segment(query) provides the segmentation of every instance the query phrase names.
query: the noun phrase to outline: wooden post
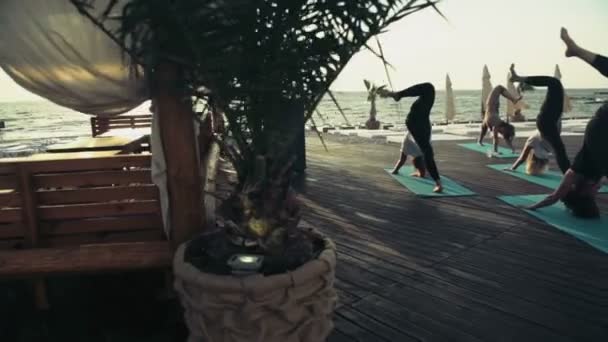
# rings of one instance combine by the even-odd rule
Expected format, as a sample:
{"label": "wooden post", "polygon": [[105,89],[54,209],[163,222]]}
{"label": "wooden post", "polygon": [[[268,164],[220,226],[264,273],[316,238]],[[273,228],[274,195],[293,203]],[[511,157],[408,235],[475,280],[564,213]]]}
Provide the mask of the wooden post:
{"label": "wooden post", "polygon": [[[26,236],[26,240],[30,248],[38,247],[40,242],[40,236],[37,213],[37,199],[35,195],[35,190],[31,181],[31,172],[24,166],[20,166],[18,170],[19,184],[19,190],[22,195],[22,209],[23,221],[27,227]],[[39,309],[44,310],[48,310],[50,306],[48,300],[46,289],[46,284],[42,278],[37,278],[32,281],[35,305]]]}
{"label": "wooden post", "polygon": [[167,169],[167,182],[169,198],[171,233],[171,243],[175,247],[188,240],[201,231],[204,215],[201,190],[200,167],[196,153],[196,142],[194,128],[194,113],[189,101],[185,101],[178,85],[180,77],[178,67],[173,64],[167,63],[159,66],[155,73],[155,77],[153,85],[153,96],[159,120],[160,131]]}

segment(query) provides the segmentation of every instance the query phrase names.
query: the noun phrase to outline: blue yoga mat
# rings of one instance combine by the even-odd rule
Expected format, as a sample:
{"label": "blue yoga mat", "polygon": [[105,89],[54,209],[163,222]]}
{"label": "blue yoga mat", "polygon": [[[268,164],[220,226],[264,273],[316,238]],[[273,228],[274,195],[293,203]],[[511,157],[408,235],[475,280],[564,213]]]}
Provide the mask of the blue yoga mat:
{"label": "blue yoga mat", "polygon": [[[570,214],[561,202],[554,205],[532,211],[524,209],[523,210],[554,227],[573,236],[608,254],[608,217],[603,216],[599,219],[585,219],[577,218]],[[497,198],[511,205],[518,207],[531,205],[543,199],[547,195],[526,195],[522,196],[502,196]]]}
{"label": "blue yoga mat", "polygon": [[[483,146],[481,146],[477,143],[462,143],[458,145],[467,149],[481,153],[487,155],[488,151],[493,150],[493,145],[487,143]],[[514,153],[509,149],[499,146],[498,149],[499,154],[492,157],[499,158],[515,158],[519,157],[519,153]]]}
{"label": "blue yoga mat", "polygon": [[[546,187],[552,189],[556,189],[559,185],[563,176],[561,172],[553,171],[547,171],[546,173],[539,175],[529,175],[525,173],[525,166],[521,165],[517,170],[513,171],[506,171],[505,168],[510,168],[512,164],[495,164],[491,165],[487,165],[488,167],[510,175],[527,181],[532,183]],[[608,192],[608,186],[605,185],[600,188],[599,192],[605,193]]]}
{"label": "blue yoga mat", "polygon": [[477,194],[460,185],[448,178],[443,176],[441,178],[443,189],[443,193],[434,193],[433,190],[435,183],[431,178],[422,178],[410,176],[410,174],[414,172],[414,168],[411,166],[405,166],[400,169],[399,175],[394,175],[391,173],[392,169],[384,169],[388,173],[400,183],[418,196],[438,197],[455,196],[471,196]]}

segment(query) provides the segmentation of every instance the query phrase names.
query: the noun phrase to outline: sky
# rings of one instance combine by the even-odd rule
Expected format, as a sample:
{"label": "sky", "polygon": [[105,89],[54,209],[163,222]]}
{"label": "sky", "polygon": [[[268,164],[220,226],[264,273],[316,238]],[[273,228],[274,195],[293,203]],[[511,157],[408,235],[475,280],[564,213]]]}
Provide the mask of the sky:
{"label": "sky", "polygon": [[[566,88],[608,88],[608,80],[579,59],[565,58],[563,44],[559,37],[560,27],[565,26],[580,45],[596,53],[608,55],[608,19],[608,0],[444,0],[437,6],[449,20],[444,20],[432,8],[411,15],[389,27],[388,32],[379,36],[385,56],[395,69],[389,70],[395,88],[400,89],[419,82],[432,82],[439,90],[444,88],[446,74],[450,75],[454,89],[480,89],[483,65],[487,65],[492,76],[493,84],[505,83],[509,65],[514,62],[520,75],[538,74],[553,75],[555,65],[559,64],[563,76],[562,80]],[[337,91],[365,91],[362,79],[369,79],[378,84],[387,83],[384,69],[380,60],[368,51],[363,50],[355,55],[330,89]],[[40,99],[17,85],[0,69],[0,101],[27,101]],[[375,47],[375,40],[370,40],[371,45]]]}

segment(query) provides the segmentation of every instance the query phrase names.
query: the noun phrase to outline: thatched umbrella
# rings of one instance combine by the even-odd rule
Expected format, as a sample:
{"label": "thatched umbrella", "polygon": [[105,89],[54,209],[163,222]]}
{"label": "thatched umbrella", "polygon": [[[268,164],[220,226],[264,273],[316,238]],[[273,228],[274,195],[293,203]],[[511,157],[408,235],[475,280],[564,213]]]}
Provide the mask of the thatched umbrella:
{"label": "thatched umbrella", "polygon": [[451,78],[450,80],[449,74],[446,74],[446,107],[445,112],[446,122],[453,121],[456,115],[455,105],[455,101],[453,92]]}
{"label": "thatched umbrella", "polygon": [[484,65],[482,79],[481,110],[481,114],[482,118],[485,114],[486,108],[486,102],[488,97],[491,92],[493,87],[491,81],[491,76],[488,69],[487,65]]}

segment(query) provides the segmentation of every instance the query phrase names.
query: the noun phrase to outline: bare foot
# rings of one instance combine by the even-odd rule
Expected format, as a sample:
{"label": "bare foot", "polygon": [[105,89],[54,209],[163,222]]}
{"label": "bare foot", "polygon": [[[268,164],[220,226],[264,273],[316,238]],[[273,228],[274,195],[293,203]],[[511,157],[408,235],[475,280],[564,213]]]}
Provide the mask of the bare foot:
{"label": "bare foot", "polygon": [[519,82],[521,79],[521,77],[516,73],[514,63],[510,65],[510,75],[511,73],[510,80],[512,82]]}
{"label": "bare foot", "polygon": [[416,172],[418,171],[411,173],[410,176],[412,177],[416,177],[423,178],[421,174],[419,173],[421,172]]}
{"label": "bare foot", "polygon": [[435,193],[439,193],[443,192],[443,188],[441,184],[438,184],[434,187],[433,192]]}
{"label": "bare foot", "polygon": [[566,29],[562,27],[560,32],[560,36],[566,45],[567,48],[565,52],[565,56],[568,57],[576,56],[578,48],[579,48],[569,35],[567,30]]}

